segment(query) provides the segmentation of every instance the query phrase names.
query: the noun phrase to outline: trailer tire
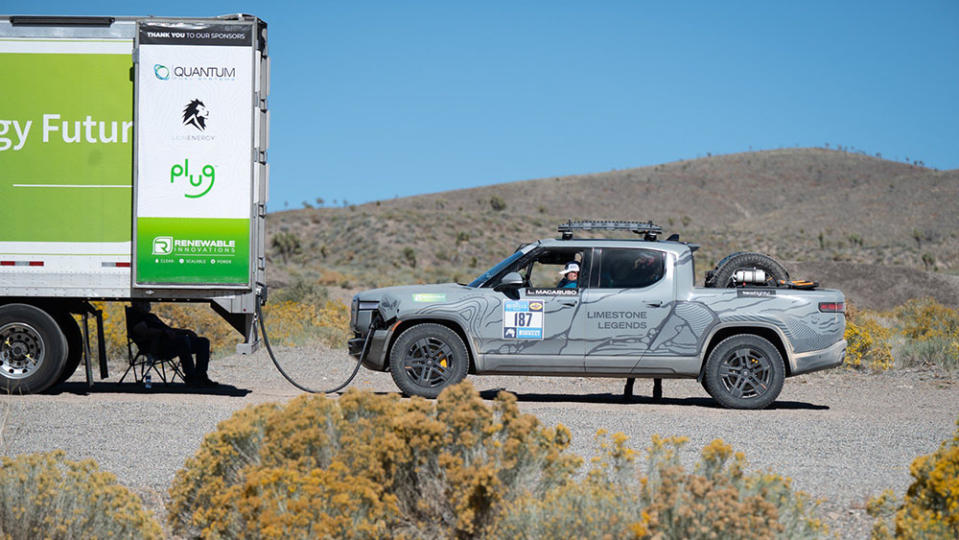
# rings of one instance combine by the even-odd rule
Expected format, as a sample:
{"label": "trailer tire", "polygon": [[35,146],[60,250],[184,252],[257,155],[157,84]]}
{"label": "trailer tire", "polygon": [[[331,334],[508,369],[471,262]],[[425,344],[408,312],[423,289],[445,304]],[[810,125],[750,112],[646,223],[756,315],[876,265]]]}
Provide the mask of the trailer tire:
{"label": "trailer tire", "polygon": [[738,252],[728,256],[719,262],[714,270],[707,273],[705,287],[722,288],[728,288],[732,286],[732,279],[735,273],[739,270],[759,269],[764,271],[767,277],[767,284],[775,286],[777,281],[789,279],[789,273],[780,263],[771,257],[764,254],[752,252]]}
{"label": "trailer tire", "polygon": [[0,307],[0,392],[21,394],[40,393],[56,383],[66,364],[68,347],[67,340],[56,321],[50,314],[34,306],[25,304],[8,304]]}
{"label": "trailer tire", "polygon": [[68,313],[63,312],[56,317],[58,323],[66,339],[67,345],[67,354],[64,368],[57,380],[56,385],[62,384],[72,376],[78,367],[82,359],[83,347],[82,333],[76,320]]}

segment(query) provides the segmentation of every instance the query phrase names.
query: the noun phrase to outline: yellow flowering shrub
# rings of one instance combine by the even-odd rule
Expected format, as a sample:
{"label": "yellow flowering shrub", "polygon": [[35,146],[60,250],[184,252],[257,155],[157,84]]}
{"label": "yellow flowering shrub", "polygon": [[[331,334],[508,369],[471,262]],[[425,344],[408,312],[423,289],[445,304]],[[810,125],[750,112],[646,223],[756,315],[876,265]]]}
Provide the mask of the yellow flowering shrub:
{"label": "yellow flowering shrub", "polygon": [[935,366],[951,370],[959,368],[959,310],[944,306],[930,298],[911,300],[895,310],[896,317],[900,324],[903,335],[908,339],[901,353],[904,366]]}
{"label": "yellow flowering shrub", "polygon": [[679,459],[679,451],[688,440],[683,437],[665,438],[654,436],[645,461],[638,460],[640,454],[626,445],[627,437],[619,432],[610,440],[602,430],[598,435],[600,455],[593,459],[590,471],[582,481],[559,485],[542,497],[525,496],[509,506],[494,527],[492,537],[519,538],[817,538],[825,532],[823,525],[811,515],[815,506],[804,493],[792,490],[789,479],[767,472],[747,474],[745,457],[718,439],[705,447],[692,471],[685,469]]}
{"label": "yellow flowering shrub", "polygon": [[[332,347],[343,347],[349,336],[349,307],[339,301],[327,300],[321,305],[288,301],[269,303],[263,307],[264,316],[271,343],[279,345],[298,345],[318,341]],[[232,354],[241,336],[205,303],[155,303],[152,307],[154,313],[172,327],[190,329],[210,339],[213,352],[221,354]],[[121,364],[127,360],[127,338],[125,310],[129,303],[103,302],[93,302],[96,308],[102,310],[108,358]],[[96,343],[96,325],[91,317],[89,325],[91,333],[91,345]],[[82,324],[82,319],[77,317],[78,322]]]}
{"label": "yellow flowering shrub", "polygon": [[893,493],[888,491],[870,501],[867,507],[868,512],[877,519],[873,529],[873,537],[879,539],[894,538],[959,538],[959,427],[952,439],[944,441],[934,454],[917,457],[909,467],[913,481],[900,504]]}
{"label": "yellow flowering shrub", "polygon": [[55,539],[84,538],[162,538],[162,532],[158,523],[145,511],[139,498],[126,488],[118,484],[115,475],[100,470],[93,460],[77,462],[65,460],[63,451],[0,458],[0,538],[13,540],[42,538]]}
{"label": "yellow flowering shrub", "polygon": [[884,371],[894,367],[894,360],[890,341],[892,336],[891,331],[883,326],[874,318],[865,314],[859,314],[854,322],[851,318],[847,319],[844,337],[847,342],[847,347],[844,365],[850,368],[859,369],[868,369],[874,371]]}
{"label": "yellow flowering shrub", "polygon": [[205,439],[196,455],[178,472],[170,493],[169,520],[175,533],[184,536],[270,538],[468,537],[481,535],[490,527],[499,511],[521,493],[543,494],[569,480],[581,461],[566,452],[571,437],[566,427],[541,428],[535,416],[520,414],[514,397],[502,392],[490,408],[467,381],[446,390],[434,401],[350,390],[336,401],[322,396],[302,396],[285,405],[266,404],[244,409],[225,421]]}

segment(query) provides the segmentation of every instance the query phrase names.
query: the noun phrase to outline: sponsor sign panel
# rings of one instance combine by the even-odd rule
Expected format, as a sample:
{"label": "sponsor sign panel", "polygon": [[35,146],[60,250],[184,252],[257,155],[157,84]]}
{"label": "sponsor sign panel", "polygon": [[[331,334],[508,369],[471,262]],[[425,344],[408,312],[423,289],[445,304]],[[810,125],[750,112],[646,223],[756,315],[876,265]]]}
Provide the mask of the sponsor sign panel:
{"label": "sponsor sign panel", "polygon": [[250,285],[250,223],[252,210],[253,124],[253,50],[251,25],[171,22],[152,22],[139,24],[136,174],[136,284],[141,285]]}
{"label": "sponsor sign panel", "polygon": [[503,339],[533,339],[542,340],[544,333],[544,302],[540,300],[507,300],[503,305]]}

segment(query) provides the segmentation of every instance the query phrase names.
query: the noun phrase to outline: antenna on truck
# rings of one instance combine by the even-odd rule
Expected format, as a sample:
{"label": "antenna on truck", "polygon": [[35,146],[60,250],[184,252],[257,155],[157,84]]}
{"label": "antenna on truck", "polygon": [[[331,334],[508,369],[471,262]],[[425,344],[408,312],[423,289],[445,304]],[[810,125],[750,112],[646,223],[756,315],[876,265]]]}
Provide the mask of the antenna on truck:
{"label": "antenna on truck", "polygon": [[654,224],[651,220],[646,222],[638,221],[606,220],[583,220],[575,221],[569,220],[567,223],[558,225],[558,230],[562,235],[562,240],[568,240],[573,238],[573,231],[586,231],[597,230],[620,231],[629,231],[643,235],[644,240],[651,241],[655,241],[658,235],[662,233],[662,228]]}

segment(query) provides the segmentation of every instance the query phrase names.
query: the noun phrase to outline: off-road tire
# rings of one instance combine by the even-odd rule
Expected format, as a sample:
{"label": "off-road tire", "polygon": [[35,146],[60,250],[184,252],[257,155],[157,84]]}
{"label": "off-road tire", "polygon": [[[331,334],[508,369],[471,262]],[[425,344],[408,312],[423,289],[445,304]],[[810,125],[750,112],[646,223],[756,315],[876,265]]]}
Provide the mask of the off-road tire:
{"label": "off-road tire", "polygon": [[774,286],[778,280],[789,280],[788,271],[777,261],[771,257],[760,253],[750,252],[738,252],[728,256],[720,261],[715,269],[707,273],[705,287],[728,288],[732,286],[733,275],[739,270],[759,269],[765,271],[767,278],[767,283]]}
{"label": "off-road tire", "polygon": [[752,334],[739,334],[724,339],[711,352],[706,363],[703,380],[703,385],[707,392],[721,405],[728,408],[743,409],[761,409],[769,406],[778,396],[783,386],[785,375],[785,368],[782,356],[777,348],[768,340],[760,336]]}
{"label": "off-road tire", "polygon": [[458,334],[446,326],[434,323],[422,323],[405,330],[394,343],[390,352],[390,369],[393,380],[404,394],[435,398],[447,387],[462,381],[466,376],[469,365],[469,358],[467,348]]}
{"label": "off-road tire", "polygon": [[55,320],[46,312],[34,306],[25,304],[8,304],[0,307],[0,391],[13,394],[40,393],[56,383],[66,364],[68,344],[66,338]]}

